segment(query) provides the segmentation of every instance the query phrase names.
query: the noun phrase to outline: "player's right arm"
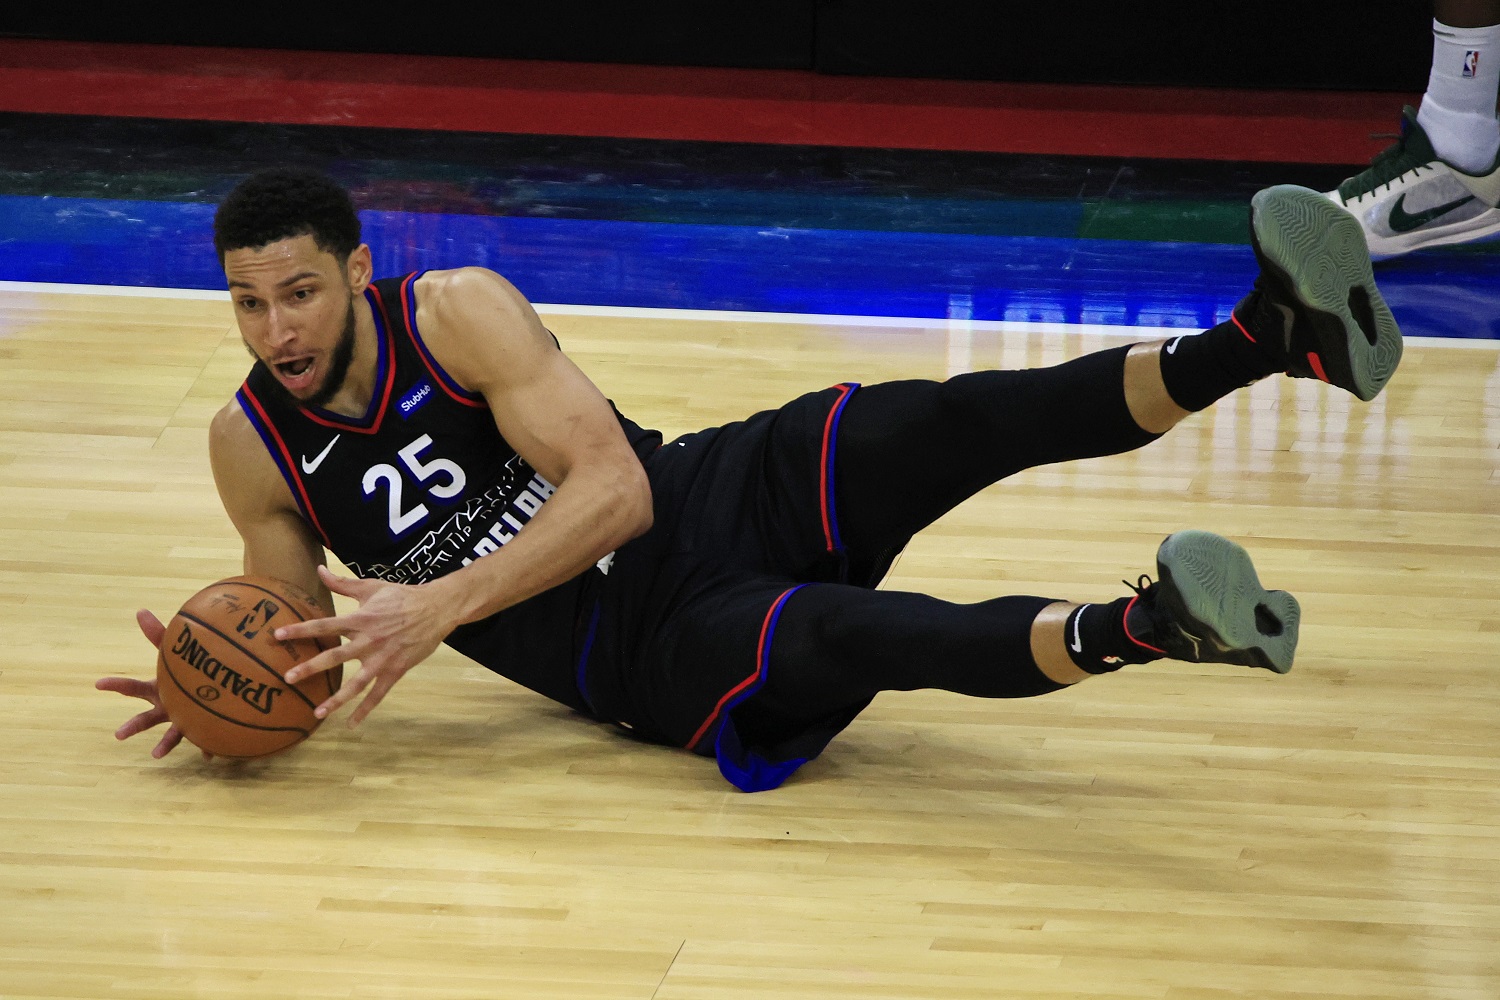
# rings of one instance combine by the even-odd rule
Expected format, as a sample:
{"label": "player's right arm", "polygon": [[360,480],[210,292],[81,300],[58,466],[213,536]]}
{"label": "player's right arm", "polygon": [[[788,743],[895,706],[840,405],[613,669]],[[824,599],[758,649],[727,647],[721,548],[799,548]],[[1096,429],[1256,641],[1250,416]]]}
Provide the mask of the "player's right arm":
{"label": "player's right arm", "polygon": [[316,597],[325,615],[333,612],[331,595],[320,579],[316,569],[326,562],[323,547],[296,505],[288,485],[238,401],[234,399],[216,415],[210,427],[209,448],[211,466],[222,505],[243,541],[245,573],[283,579]]}
{"label": "player's right arm", "polygon": [[[243,572],[283,579],[316,596],[325,614],[332,614],[332,598],[316,572],[325,560],[323,548],[297,508],[286,483],[256,431],[235,400],[218,412],[210,426],[209,451],[215,482],[225,510],[243,540]],[[116,738],[124,740],[168,721],[154,681],[110,676],[96,682],[96,688],[146,700],[152,706],[132,717],[116,731]],[[138,625],[153,648],[159,647],[165,627],[151,611],[142,608],[136,615]],[[181,732],[170,725],[152,751],[153,758],[164,757],[182,740]]]}

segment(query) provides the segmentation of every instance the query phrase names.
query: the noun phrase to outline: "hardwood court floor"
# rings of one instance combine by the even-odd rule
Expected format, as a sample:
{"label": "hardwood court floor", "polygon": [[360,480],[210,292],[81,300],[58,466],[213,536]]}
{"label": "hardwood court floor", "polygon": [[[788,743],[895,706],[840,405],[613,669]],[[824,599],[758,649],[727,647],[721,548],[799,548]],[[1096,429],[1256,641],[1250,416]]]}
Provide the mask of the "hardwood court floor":
{"label": "hardwood court floor", "polygon": [[[407,678],[359,731],[335,723],[288,756],[234,767],[181,752],[155,763],[145,738],[119,745],[109,735],[131,707],[90,684],[109,672],[148,676],[154,659],[131,621],[138,605],[166,614],[203,583],[238,572],[236,540],[216,501],[205,457],[205,424],[248,367],[223,302],[0,292],[0,858],[0,995],[9,998],[570,998],[688,1000],[1051,998],[1494,1000],[1500,984],[1500,356],[1495,349],[1413,346],[1389,392],[1369,406],[1310,382],[1262,382],[1138,454],[1026,473],[976,498],[917,539],[888,583],[966,602],[1012,591],[1104,601],[1145,570],[1163,534],[1188,525],[1230,534],[1252,549],[1265,582],[1297,592],[1306,615],[1297,667],[1289,676],[1219,666],[1140,666],[1040,700],[989,703],[933,692],[886,695],[783,790],[747,796],[726,786],[708,760],[625,740],[444,652]],[[873,328],[553,315],[549,325],[625,412],[672,434],[734,417],[836,381],[943,375],[967,367],[1045,364],[1120,340],[1073,332]],[[891,497],[922,488],[923,455],[891,470]]]}

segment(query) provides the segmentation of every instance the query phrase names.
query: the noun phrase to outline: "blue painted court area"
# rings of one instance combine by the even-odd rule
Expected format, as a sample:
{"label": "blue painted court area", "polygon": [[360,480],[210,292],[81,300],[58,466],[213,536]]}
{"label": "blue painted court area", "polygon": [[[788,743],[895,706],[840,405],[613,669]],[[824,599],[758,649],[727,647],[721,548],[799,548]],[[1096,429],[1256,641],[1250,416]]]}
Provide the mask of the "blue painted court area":
{"label": "blue painted court area", "polygon": [[[1254,279],[1254,257],[1245,245],[818,229],[803,229],[399,212],[364,212],[362,216],[379,275],[478,263],[507,275],[532,301],[566,304],[1048,322],[1202,328],[1223,320]],[[209,289],[224,288],[211,240],[212,204],[3,195],[0,199],[0,280]],[[1500,339],[1500,255],[1417,255],[1378,267],[1378,279],[1407,335]]]}

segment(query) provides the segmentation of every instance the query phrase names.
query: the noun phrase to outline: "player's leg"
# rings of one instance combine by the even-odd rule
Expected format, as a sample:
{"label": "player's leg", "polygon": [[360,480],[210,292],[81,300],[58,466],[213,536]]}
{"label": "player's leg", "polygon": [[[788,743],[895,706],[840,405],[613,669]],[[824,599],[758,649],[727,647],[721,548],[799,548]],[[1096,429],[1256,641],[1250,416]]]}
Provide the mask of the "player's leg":
{"label": "player's leg", "polygon": [[[836,535],[850,559],[850,581],[872,584],[914,534],[980,490],[1028,467],[1130,451],[1150,443],[1189,413],[1168,394],[1160,366],[1160,343],[1108,349],[1044,369],[969,372],[944,381],[908,380],[864,386],[851,396],[838,426],[830,518],[836,521]],[[1256,376],[1248,373],[1236,386]]]}
{"label": "player's leg", "polygon": [[1026,467],[1128,451],[1150,442],[1187,415],[1256,380],[1278,372],[1327,381],[1368,400],[1382,391],[1402,356],[1400,333],[1374,282],[1362,233],[1353,219],[1313,191],[1281,185],[1252,198],[1251,240],[1262,271],[1253,291],[1234,308],[1230,320],[1204,332],[1166,342],[1105,350],[1044,370],[975,372],[941,382],[909,381],[867,386],[850,397],[838,426],[832,514],[849,557],[851,582],[872,582],[915,533],[977,491]]}
{"label": "player's leg", "polygon": [[922,595],[825,584],[808,585],[792,594],[776,623],[765,685],[735,718],[770,745],[848,705],[861,705],[879,691],[936,688],[989,699],[1043,695],[1102,672],[1161,658],[1258,666],[1283,673],[1291,669],[1301,611],[1292,595],[1263,588],[1247,553],[1231,541],[1206,532],[1186,531],[1170,535],[1157,550],[1157,580],[1107,605],[1081,605],[1035,597],[1003,597],[973,605],[953,604]]}
{"label": "player's leg", "polygon": [[1418,110],[1404,109],[1401,139],[1377,157],[1369,169],[1344,181],[1329,197],[1356,216],[1365,229],[1371,251],[1377,257],[1396,256],[1422,247],[1477,241],[1500,233],[1500,124],[1496,121],[1497,88],[1500,84],[1500,0],[1434,0],[1433,57],[1428,85]]}

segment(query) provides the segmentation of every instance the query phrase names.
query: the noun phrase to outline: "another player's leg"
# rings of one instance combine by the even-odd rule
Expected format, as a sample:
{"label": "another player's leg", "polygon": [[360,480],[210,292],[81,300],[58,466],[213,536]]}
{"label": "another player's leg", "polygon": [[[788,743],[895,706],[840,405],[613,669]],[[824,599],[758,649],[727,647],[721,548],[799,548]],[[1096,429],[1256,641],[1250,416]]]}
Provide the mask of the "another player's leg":
{"label": "another player's leg", "polygon": [[1347,180],[1326,196],[1355,215],[1364,229],[1372,254],[1379,259],[1426,247],[1483,240],[1500,234],[1500,125],[1496,120],[1497,87],[1500,83],[1500,0],[1435,0],[1434,49],[1429,83],[1418,110],[1404,109],[1400,140],[1375,158],[1369,169]]}

